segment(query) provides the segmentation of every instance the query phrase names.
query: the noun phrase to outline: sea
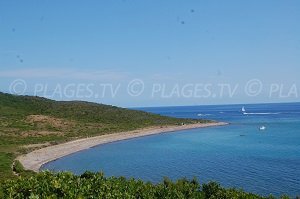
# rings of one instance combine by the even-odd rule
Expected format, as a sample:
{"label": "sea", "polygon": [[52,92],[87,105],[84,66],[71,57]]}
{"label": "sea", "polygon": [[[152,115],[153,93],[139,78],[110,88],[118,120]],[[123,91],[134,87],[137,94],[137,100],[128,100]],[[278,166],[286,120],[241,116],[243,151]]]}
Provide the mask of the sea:
{"label": "sea", "polygon": [[150,181],[156,183],[161,181],[165,177],[175,180],[184,177],[190,179],[197,178],[201,184],[211,181],[215,181],[226,187],[232,187],[265,196],[272,194],[276,196],[286,194],[292,197],[300,196],[300,103],[284,103],[278,104],[219,105],[201,106],[163,107],[143,108],[137,109],[163,115],[181,118],[209,119],[218,121],[229,122],[228,126],[213,127],[180,131],[125,140],[97,146],[90,149],[75,153],[43,165],[42,170],[63,171],[70,171],[76,174],[81,174],[87,170],[104,172],[106,176],[122,176]]}

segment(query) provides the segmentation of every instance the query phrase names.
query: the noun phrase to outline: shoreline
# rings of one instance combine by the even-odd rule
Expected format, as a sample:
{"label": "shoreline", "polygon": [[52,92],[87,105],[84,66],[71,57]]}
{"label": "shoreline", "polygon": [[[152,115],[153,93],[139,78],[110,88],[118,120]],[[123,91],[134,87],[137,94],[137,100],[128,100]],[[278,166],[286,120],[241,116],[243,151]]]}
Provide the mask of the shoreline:
{"label": "shoreline", "polygon": [[23,165],[24,169],[33,171],[38,172],[43,165],[47,163],[61,158],[68,155],[84,150],[103,144],[140,137],[172,132],[192,129],[210,127],[227,125],[229,123],[221,122],[215,122],[211,123],[201,123],[178,126],[152,127],[130,131],[125,132],[115,133],[80,139],[56,145],[54,145],[39,149],[18,157],[16,159]]}

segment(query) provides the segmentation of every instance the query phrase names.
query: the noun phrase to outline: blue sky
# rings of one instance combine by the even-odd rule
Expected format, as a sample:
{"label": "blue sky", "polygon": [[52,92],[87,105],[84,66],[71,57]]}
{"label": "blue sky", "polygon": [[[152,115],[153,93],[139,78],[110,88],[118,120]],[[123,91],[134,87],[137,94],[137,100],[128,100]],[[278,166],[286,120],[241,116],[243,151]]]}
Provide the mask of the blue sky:
{"label": "blue sky", "polygon": [[[71,100],[75,99],[99,102],[123,106],[151,106],[246,103],[299,101],[300,89],[300,0],[255,0],[241,1],[167,0],[163,1],[155,0],[132,0],[62,1],[58,0],[46,1],[29,1],[0,0],[0,91],[10,92],[12,82],[17,79],[25,80],[27,86],[24,94],[35,94],[61,100]],[[94,84],[92,93],[99,92],[101,84],[112,84],[117,91],[117,95],[93,96],[88,95],[69,96],[53,94],[59,84],[64,88],[69,84]],[[203,97],[182,95],[182,91],[178,94],[171,95],[173,88],[177,86],[182,89],[187,84],[194,84],[188,88],[193,90],[196,84],[211,84],[209,95]],[[245,85],[254,79],[262,83],[262,90],[256,97],[245,94]],[[128,84],[135,79],[142,80],[144,88],[140,96],[128,96]],[[232,90],[238,85],[237,92],[232,96],[220,94],[219,84],[229,84]],[[157,92],[153,97],[153,84],[159,84],[166,87],[166,92]],[[276,83],[280,89],[270,95],[270,88]],[[36,84],[41,84],[46,91],[36,93]],[[120,89],[116,89],[120,83]]]}

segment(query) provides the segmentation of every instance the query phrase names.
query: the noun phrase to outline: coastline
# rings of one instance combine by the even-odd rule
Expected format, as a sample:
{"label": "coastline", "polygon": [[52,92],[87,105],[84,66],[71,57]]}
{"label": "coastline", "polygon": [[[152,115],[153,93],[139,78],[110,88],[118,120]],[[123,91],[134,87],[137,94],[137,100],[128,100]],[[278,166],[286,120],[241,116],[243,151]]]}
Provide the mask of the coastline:
{"label": "coastline", "polygon": [[74,153],[94,147],[99,145],[118,141],[147,136],[184,130],[209,127],[226,125],[229,123],[221,122],[214,122],[212,123],[201,123],[178,126],[152,127],[130,131],[103,135],[93,137],[85,138],[80,139],[56,145],[50,146],[36,150],[24,155],[22,155],[16,158],[23,166],[26,170],[30,170],[38,172],[42,165],[55,160]]}

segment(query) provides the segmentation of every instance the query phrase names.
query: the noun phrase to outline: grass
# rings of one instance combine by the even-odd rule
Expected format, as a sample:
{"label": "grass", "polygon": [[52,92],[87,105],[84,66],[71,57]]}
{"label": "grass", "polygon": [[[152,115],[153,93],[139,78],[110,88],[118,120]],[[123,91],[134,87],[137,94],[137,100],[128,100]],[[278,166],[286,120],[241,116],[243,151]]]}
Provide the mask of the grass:
{"label": "grass", "polygon": [[6,171],[10,171],[12,170],[11,165],[12,167],[12,163],[15,157],[12,153],[10,153],[0,152],[0,161],[1,159],[0,163],[1,179],[5,179],[11,177],[11,172],[4,172]]}
{"label": "grass", "polygon": [[[144,112],[140,111],[130,110],[113,106],[79,101],[64,102],[51,100],[44,98],[29,96],[19,96],[2,93],[0,92],[0,180],[10,179],[15,177],[12,167],[15,158],[20,155],[42,147],[40,144],[52,145],[80,138],[132,130],[153,126],[180,125],[184,123],[188,124],[202,122],[210,122],[204,120],[182,119],[173,118]],[[20,163],[15,163],[14,171],[26,176],[32,173],[21,169]]]}

